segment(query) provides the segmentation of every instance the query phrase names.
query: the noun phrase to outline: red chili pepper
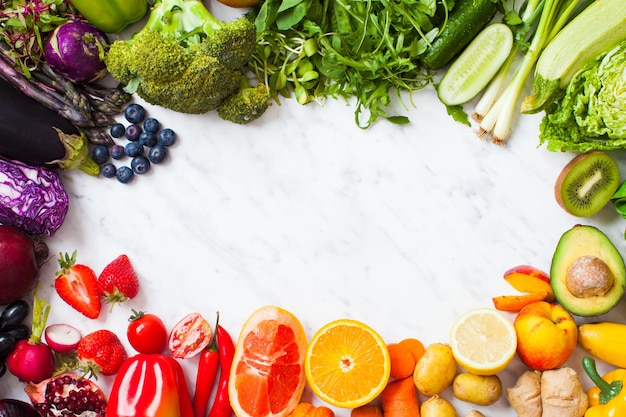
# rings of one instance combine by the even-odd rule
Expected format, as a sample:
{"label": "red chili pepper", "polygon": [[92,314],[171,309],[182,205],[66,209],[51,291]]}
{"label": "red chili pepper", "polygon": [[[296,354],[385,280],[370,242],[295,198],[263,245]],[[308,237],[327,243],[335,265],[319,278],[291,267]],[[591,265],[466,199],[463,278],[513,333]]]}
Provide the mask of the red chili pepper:
{"label": "red chili pepper", "polygon": [[193,417],[193,410],[182,366],[175,359],[159,354],[138,354],[128,359],[123,363],[114,380],[106,412],[106,417]]}
{"label": "red chili pepper", "polygon": [[235,348],[233,341],[229,334],[222,326],[218,324],[216,330],[217,340],[217,344],[219,352],[220,370],[220,377],[217,388],[216,396],[208,417],[230,417],[233,413],[229,398],[228,389],[228,385],[230,370],[233,361]]}
{"label": "red chili pepper", "polygon": [[[219,361],[219,355],[217,341],[217,331],[215,331],[212,336],[211,341],[207,347],[201,352],[198,367],[193,401],[194,417],[206,417],[209,400],[215,383]],[[219,322],[219,312],[216,324],[216,330]]]}

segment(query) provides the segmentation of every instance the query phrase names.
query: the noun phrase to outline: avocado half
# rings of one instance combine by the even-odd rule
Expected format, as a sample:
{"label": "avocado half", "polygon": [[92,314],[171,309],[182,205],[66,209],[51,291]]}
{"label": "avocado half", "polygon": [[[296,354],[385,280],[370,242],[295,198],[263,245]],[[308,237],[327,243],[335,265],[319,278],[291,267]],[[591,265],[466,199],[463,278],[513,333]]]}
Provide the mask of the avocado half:
{"label": "avocado half", "polygon": [[550,274],[551,283],[556,299],[562,306],[573,314],[586,317],[595,316],[606,313],[619,303],[624,293],[626,286],[626,268],[623,258],[617,249],[605,234],[595,227],[587,225],[576,225],[561,236],[552,259]]}

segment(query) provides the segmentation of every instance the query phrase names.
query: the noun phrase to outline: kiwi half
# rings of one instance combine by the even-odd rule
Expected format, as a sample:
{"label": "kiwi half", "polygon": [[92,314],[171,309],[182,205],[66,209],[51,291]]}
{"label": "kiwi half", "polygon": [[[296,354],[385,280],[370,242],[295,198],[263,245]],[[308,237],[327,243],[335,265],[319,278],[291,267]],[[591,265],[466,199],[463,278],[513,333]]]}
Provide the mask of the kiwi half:
{"label": "kiwi half", "polygon": [[596,214],[608,203],[620,184],[620,177],[619,168],[615,160],[605,153],[600,151],[592,151],[578,155],[565,166],[556,180],[555,189],[555,197],[559,205],[569,213],[578,217],[590,217]]}

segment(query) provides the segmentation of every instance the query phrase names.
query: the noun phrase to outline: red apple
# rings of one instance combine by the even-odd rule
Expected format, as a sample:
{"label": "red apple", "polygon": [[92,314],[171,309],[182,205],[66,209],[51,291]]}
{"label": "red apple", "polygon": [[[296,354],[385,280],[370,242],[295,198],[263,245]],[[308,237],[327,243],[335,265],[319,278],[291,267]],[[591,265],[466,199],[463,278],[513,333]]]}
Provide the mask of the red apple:
{"label": "red apple", "polygon": [[524,364],[533,369],[542,371],[556,368],[564,364],[569,358],[576,348],[578,336],[578,329],[575,320],[571,314],[561,306],[557,304],[552,304],[545,301],[536,301],[522,308],[515,319],[514,324],[518,340],[517,351],[518,355]]}

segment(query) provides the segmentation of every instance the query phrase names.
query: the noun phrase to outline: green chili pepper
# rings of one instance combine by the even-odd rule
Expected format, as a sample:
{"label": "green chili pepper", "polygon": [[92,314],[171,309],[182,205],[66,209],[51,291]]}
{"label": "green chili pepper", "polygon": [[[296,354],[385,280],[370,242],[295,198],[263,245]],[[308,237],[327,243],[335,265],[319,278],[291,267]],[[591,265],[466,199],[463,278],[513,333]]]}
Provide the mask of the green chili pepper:
{"label": "green chili pepper", "polygon": [[72,0],[72,5],[93,25],[104,32],[109,33],[116,33],[120,31],[130,24],[142,19],[146,14],[148,10],[148,0]]}

